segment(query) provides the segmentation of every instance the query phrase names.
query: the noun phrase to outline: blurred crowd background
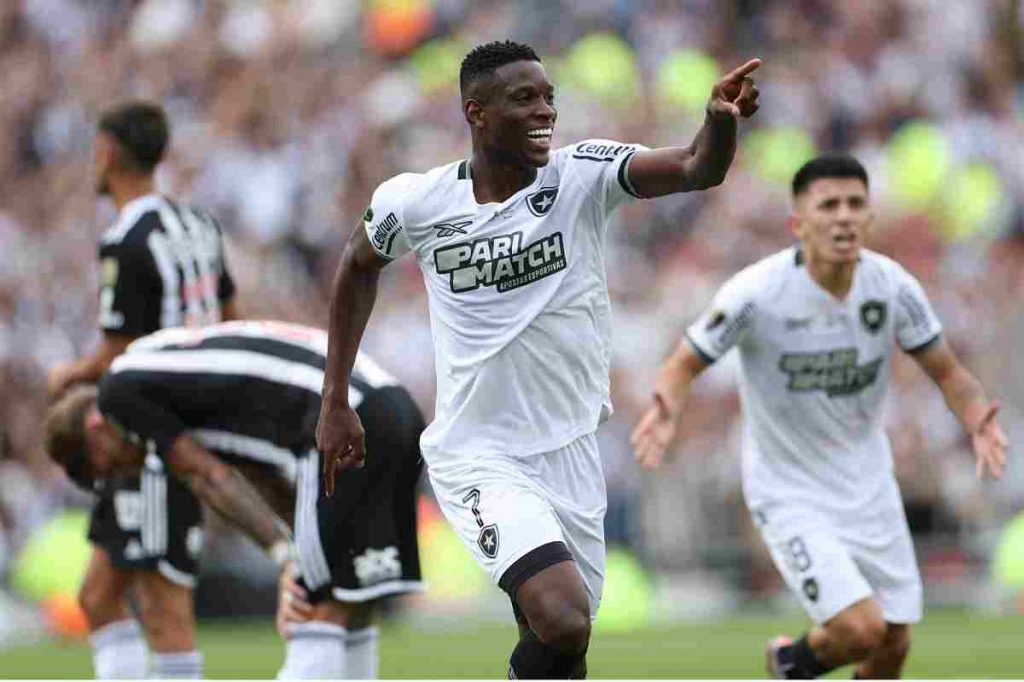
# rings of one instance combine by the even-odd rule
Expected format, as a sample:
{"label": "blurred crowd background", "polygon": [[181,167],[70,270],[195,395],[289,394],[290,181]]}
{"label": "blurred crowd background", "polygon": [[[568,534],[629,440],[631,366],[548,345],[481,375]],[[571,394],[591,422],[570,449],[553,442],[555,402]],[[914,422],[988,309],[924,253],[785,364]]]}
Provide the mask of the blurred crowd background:
{"label": "blurred crowd background", "polygon": [[[658,476],[643,474],[633,463],[628,439],[662,359],[724,280],[736,270],[790,243],[788,179],[815,150],[850,149],[869,167],[877,216],[873,247],[896,258],[921,279],[946,326],[947,339],[993,395],[1001,396],[1014,461],[1024,440],[1024,367],[1016,354],[1024,337],[1024,150],[1022,12],[1018,0],[520,0],[0,0],[0,441],[0,586],[19,552],[56,512],[89,503],[48,463],[39,443],[46,367],[91,350],[97,339],[96,239],[115,216],[110,202],[95,197],[90,146],[99,110],[124,97],[150,97],[166,106],[173,125],[171,150],[157,177],[161,191],[211,209],[225,227],[243,315],[325,325],[330,282],[342,244],[379,182],[401,171],[421,171],[468,155],[468,137],[458,102],[457,73],[462,55],[475,44],[508,37],[534,45],[558,87],[556,147],[593,136],[656,145],[688,144],[702,120],[704,102],[718,74],[759,55],[762,110],[742,126],[738,157],[724,187],[632,205],[618,212],[611,230],[608,269],[615,314],[614,417],[599,431],[609,485],[608,540],[631,551],[679,609],[709,609],[779,596],[781,587],[743,508],[739,476],[739,406],[730,359],[699,380],[680,447]],[[987,592],[1000,531],[1024,506],[1024,466],[1015,461],[1001,483],[977,483],[968,444],[937,393],[911,361],[896,364],[888,417],[899,475],[931,601],[976,602]],[[433,360],[424,287],[412,258],[387,268],[365,347],[408,385],[429,415],[433,401]],[[221,555],[213,543],[207,565]]]}

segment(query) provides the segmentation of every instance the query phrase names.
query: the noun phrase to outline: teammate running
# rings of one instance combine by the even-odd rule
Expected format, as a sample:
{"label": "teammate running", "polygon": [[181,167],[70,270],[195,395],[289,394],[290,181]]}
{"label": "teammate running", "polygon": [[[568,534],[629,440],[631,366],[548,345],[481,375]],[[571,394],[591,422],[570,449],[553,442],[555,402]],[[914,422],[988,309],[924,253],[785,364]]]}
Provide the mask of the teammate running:
{"label": "teammate running", "polygon": [[637,426],[633,438],[637,460],[647,468],[657,467],[679,430],[692,380],[735,345],[740,353],[740,392],[746,419],[743,450],[743,486],[747,504],[779,570],[815,625],[796,642],[782,636],[768,643],[768,672],[777,678],[815,678],[847,663],[857,663],[856,675],[863,678],[898,678],[910,645],[910,626],[922,617],[921,582],[882,421],[882,407],[888,387],[894,344],[910,355],[940,389],[950,409],[971,436],[979,473],[1000,477],[1006,463],[1007,440],[996,420],[998,401],[988,401],[979,383],[959,362],[941,335],[941,327],[918,281],[895,261],[861,247],[873,223],[866,172],[856,158],[832,153],[807,162],[792,179],[794,209],[789,225],[800,243],[744,269],[725,284],[662,368],[654,393],[654,403]]}
{"label": "teammate running", "polygon": [[[167,146],[170,132],[166,116],[160,105],[143,101],[130,101],[113,106],[101,116],[95,141],[96,193],[110,197],[118,210],[117,221],[104,233],[100,245],[100,326],[104,336],[94,354],[52,367],[47,378],[50,393],[55,399],[76,382],[95,382],[132,340],[167,326],[209,324],[234,317],[234,285],[225,262],[219,226],[208,214],[194,207],[179,204],[155,192],[154,174]],[[136,474],[97,480],[89,534],[93,552],[78,596],[90,626],[96,677],[147,677],[147,642],[153,653],[152,672],[161,677],[203,677],[203,661],[194,641],[192,592],[202,539],[202,509],[188,490],[177,481],[151,473],[145,486]],[[153,515],[172,520],[170,532],[155,537],[142,533],[143,522]],[[133,593],[140,608],[141,629],[129,610],[128,593]],[[158,491],[161,499],[150,499]]]}
{"label": "teammate running", "polygon": [[[361,353],[356,361],[349,397],[366,425],[367,448],[374,456],[364,469],[348,472],[339,483],[340,494],[325,500],[319,495],[319,459],[313,439],[326,360],[326,334],[319,330],[276,322],[231,322],[199,329],[167,329],[136,341],[115,361],[98,386],[76,386],[53,407],[46,424],[47,450],[78,484],[88,488],[95,478],[118,472],[142,473],[143,488],[157,488],[146,500],[160,500],[166,469],[185,482],[191,492],[255,540],[284,568],[278,625],[288,640],[282,678],[375,678],[378,659],[373,607],[383,597],[421,590],[416,534],[415,489],[421,466],[417,442],[424,420],[408,393],[387,373]],[[176,530],[173,505],[170,519],[143,512],[142,536],[159,545]],[[290,518],[293,507],[297,562],[292,566],[291,534],[282,518]],[[172,569],[179,556],[167,555]],[[294,508],[291,502],[292,482],[296,489]]]}
{"label": "teammate running", "polygon": [[596,616],[603,584],[605,487],[594,433],[609,412],[610,308],[604,269],[604,237],[610,211],[631,199],[709,188],[722,182],[735,152],[737,120],[756,112],[758,92],[749,76],[761,63],[754,59],[726,75],[711,91],[705,123],[690,146],[657,149],[605,140],[588,140],[552,151],[556,115],[554,88],[533,49],[510,41],[481,45],[465,56],[460,73],[462,107],[472,138],[472,157],[419,174],[403,173],[381,184],[346,247],[337,272],[331,307],[329,361],[318,433],[328,495],[337,471],[364,461],[363,426],[348,399],[351,368],[375,299],[378,274],[386,263],[412,251],[422,271],[429,295],[437,378],[436,416],[420,441],[440,507],[473,555],[510,598],[522,635],[510,659],[509,676],[527,678],[584,677],[592,617]]}

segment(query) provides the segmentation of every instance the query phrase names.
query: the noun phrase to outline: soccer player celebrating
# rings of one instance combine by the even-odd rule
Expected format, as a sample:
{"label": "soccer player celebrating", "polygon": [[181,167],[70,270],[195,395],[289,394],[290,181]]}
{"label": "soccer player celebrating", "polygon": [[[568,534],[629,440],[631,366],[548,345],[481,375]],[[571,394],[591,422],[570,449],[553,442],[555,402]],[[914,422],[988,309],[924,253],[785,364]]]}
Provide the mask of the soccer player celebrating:
{"label": "soccer player celebrating", "polygon": [[[166,114],[157,103],[130,100],[110,107],[101,115],[96,136],[94,162],[97,194],[110,197],[118,210],[117,221],[102,236],[100,246],[100,326],[104,335],[95,353],[52,367],[47,378],[50,392],[55,399],[77,382],[96,382],[110,364],[136,338],[165,327],[182,325],[197,326],[234,317],[234,285],[224,258],[220,228],[206,212],[171,200],[155,192],[154,174],[165,153],[170,134]],[[203,661],[194,644],[192,594],[202,541],[201,506],[184,486],[156,471],[145,476],[116,476],[96,481],[96,499],[89,529],[92,554],[79,597],[90,627],[97,678],[148,676],[143,630],[153,654],[153,672],[160,677],[203,677]],[[128,608],[128,591],[132,591],[140,605],[141,630]],[[144,533],[145,522],[158,523],[166,525],[164,534]]]}
{"label": "soccer player celebrating", "polygon": [[363,427],[348,400],[351,368],[375,299],[378,273],[387,262],[414,251],[429,293],[438,389],[435,418],[420,440],[431,482],[443,512],[478,562],[510,597],[522,635],[510,658],[509,676],[526,678],[585,676],[585,656],[602,589],[605,555],[603,520],[607,500],[594,431],[611,410],[609,398],[610,310],[603,260],[603,241],[610,211],[627,200],[709,188],[722,182],[735,152],[737,120],[756,112],[758,92],[749,76],[761,63],[753,59],[725,76],[711,91],[705,123],[690,146],[655,149],[605,140],[588,140],[552,151],[556,116],[554,88],[534,50],[510,41],[479,45],[464,58],[460,74],[462,107],[472,138],[472,157],[419,174],[404,173],[381,184],[344,251],[336,276],[331,306],[329,358],[318,433],[328,494],[337,471],[364,462]]}
{"label": "soccer player celebrating", "polygon": [[[390,375],[361,353],[356,361],[349,397],[366,426],[367,448],[374,456],[365,468],[347,473],[339,483],[341,494],[325,500],[320,495],[319,457],[313,441],[326,360],[327,337],[324,331],[277,322],[227,322],[199,329],[166,329],[136,341],[113,364],[98,386],[85,385],[74,388],[52,408],[46,423],[46,445],[51,455],[82,487],[90,487],[95,477],[142,471],[143,485],[166,489],[162,475],[168,468],[193,494],[259,543],[282,567],[278,625],[288,644],[282,678],[374,678],[377,673],[377,630],[373,625],[375,604],[384,597],[422,590],[416,536],[415,490],[421,467],[418,439],[425,421],[410,396]],[[167,527],[158,516],[148,516],[141,533],[167,541]],[[296,557],[292,555],[291,534],[284,520],[294,517]]]}
{"label": "soccer player celebrating", "polygon": [[859,678],[898,678],[910,644],[910,626],[922,616],[922,586],[881,417],[894,344],[913,357],[940,389],[948,406],[972,438],[978,473],[1000,477],[1006,463],[1007,440],[996,420],[999,402],[987,400],[980,384],[959,362],[942,337],[940,325],[918,281],[896,262],[862,247],[873,222],[866,171],[856,159],[844,154],[828,154],[809,161],[792,180],[794,208],[789,225],[800,243],[748,267],[727,282],[662,367],[651,406],[632,434],[636,457],[644,467],[656,468],[679,430],[692,380],[735,345],[740,353],[740,393],[746,418],[743,451],[743,486],[747,503],[777,567],[815,625],[796,642],[781,636],[768,643],[768,673],[781,678],[814,678],[847,663],[856,663]]}

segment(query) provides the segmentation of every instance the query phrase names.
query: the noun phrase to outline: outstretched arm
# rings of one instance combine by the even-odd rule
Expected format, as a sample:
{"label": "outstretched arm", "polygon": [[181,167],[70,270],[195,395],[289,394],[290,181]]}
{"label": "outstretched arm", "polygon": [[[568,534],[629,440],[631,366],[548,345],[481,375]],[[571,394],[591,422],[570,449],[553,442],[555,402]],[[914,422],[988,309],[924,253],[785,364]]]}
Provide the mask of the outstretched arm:
{"label": "outstretched arm", "polygon": [[668,448],[677,435],[692,381],[710,365],[699,353],[695,351],[688,340],[684,338],[673,353],[662,365],[653,394],[653,403],[635,428],[631,439],[636,459],[644,468],[655,469],[660,465]]}
{"label": "outstretched arm", "polygon": [[362,427],[358,417],[348,402],[349,381],[361,339],[375,302],[380,269],[388,262],[375,251],[361,225],[357,225],[346,244],[334,280],[330,309],[328,353],[321,409],[317,430],[317,443],[323,458],[322,468],[326,495],[333,494],[335,475],[339,470],[361,465],[365,456]]}
{"label": "outstretched arm", "polygon": [[996,418],[1000,405],[998,400],[988,401],[979,382],[959,361],[944,340],[940,338],[923,350],[910,354],[940,389],[947,405],[971,437],[976,460],[976,472],[980,479],[986,472],[994,478],[1001,477],[1007,461],[1006,449],[1009,443]]}
{"label": "outstretched arm", "polygon": [[761,65],[761,59],[753,59],[725,75],[714,87],[706,108],[705,122],[690,145],[686,147],[669,147],[639,152],[629,161],[628,174],[629,182],[640,196],[650,198],[681,192],[706,189],[722,183],[734,157],[736,145],[737,119],[751,117],[758,109],[758,89],[749,75]]}
{"label": "outstretched arm", "polygon": [[176,438],[167,456],[167,461],[174,473],[182,478],[196,496],[245,533],[271,554],[280,566],[290,557],[290,534],[286,524],[260,495],[255,488],[237,469],[224,463],[203,447],[187,434],[182,434]]}

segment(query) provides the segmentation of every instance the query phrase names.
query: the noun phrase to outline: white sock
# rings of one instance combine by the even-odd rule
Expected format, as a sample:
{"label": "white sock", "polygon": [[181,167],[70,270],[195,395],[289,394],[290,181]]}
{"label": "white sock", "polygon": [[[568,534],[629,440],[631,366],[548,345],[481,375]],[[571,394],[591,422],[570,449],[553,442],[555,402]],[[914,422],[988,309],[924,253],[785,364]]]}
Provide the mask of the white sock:
{"label": "white sock", "polygon": [[96,679],[134,679],[147,677],[147,647],[142,635],[142,631],[137,621],[132,618],[111,623],[93,632],[89,637],[93,650],[94,671]]}
{"label": "white sock", "polygon": [[368,627],[360,630],[349,631],[346,641],[345,677],[349,679],[377,679],[379,658],[378,649],[378,627]]}
{"label": "white sock", "polygon": [[151,677],[162,679],[202,679],[204,675],[204,662],[203,655],[198,651],[194,650],[189,652],[169,653],[153,653],[153,669]]}
{"label": "white sock", "polygon": [[306,623],[294,624],[290,628],[286,643],[286,656],[284,664],[278,674],[277,679],[318,679],[329,678],[340,679],[346,677],[346,650],[345,643],[347,632],[343,627],[321,621],[311,621]]}

